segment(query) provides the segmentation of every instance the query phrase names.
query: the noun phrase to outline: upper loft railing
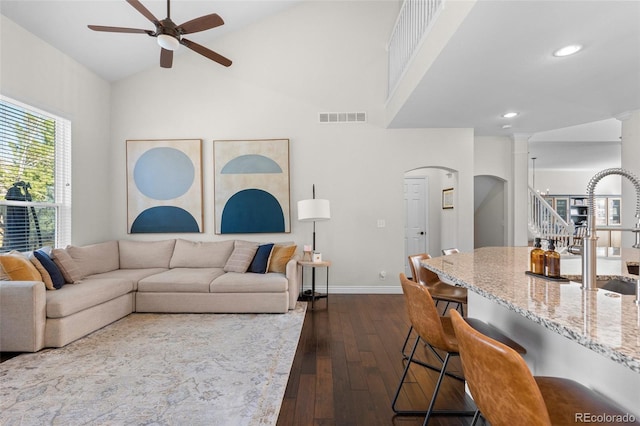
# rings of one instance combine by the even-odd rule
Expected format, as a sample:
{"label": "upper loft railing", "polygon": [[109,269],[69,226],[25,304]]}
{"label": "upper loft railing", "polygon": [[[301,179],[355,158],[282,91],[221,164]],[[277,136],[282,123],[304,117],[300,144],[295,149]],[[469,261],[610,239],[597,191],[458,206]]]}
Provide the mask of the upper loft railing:
{"label": "upper loft railing", "polygon": [[533,188],[529,186],[528,191],[529,204],[528,215],[528,227],[531,234],[544,240],[555,240],[557,248],[565,248],[573,244],[574,230],[574,226],[568,223],[549,205],[545,199],[536,192]]}
{"label": "upper loft railing", "polygon": [[392,96],[398,84],[413,58],[415,53],[422,42],[426,37],[429,31],[443,7],[445,0],[405,0],[402,5],[401,9],[395,24],[388,46],[389,56],[388,71],[388,99]]}

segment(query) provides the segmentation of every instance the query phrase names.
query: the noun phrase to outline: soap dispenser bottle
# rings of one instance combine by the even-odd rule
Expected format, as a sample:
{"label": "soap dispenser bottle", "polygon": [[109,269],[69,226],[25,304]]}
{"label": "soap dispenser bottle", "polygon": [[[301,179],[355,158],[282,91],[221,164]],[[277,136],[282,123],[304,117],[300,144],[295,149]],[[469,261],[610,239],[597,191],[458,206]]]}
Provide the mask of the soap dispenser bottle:
{"label": "soap dispenser bottle", "polygon": [[544,253],[545,265],[545,276],[553,278],[560,278],[560,257],[559,253],[555,251],[555,240],[551,239],[553,240],[549,240],[549,245],[548,250]]}
{"label": "soap dispenser bottle", "polygon": [[530,271],[535,274],[544,275],[545,273],[545,251],[541,247],[541,238],[535,238],[534,243],[534,247],[530,254]]}

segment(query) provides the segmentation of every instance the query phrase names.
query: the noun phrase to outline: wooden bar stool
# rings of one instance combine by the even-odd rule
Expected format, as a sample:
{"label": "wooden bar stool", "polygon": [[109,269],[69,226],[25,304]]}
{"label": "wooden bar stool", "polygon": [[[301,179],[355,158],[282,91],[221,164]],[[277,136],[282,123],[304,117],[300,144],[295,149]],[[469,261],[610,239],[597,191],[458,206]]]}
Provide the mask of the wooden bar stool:
{"label": "wooden bar stool", "polygon": [[[400,279],[411,324],[418,335],[406,364],[392,403],[392,409],[396,414],[407,415],[425,415],[424,425],[427,424],[431,415],[445,415],[472,416],[477,412],[474,410],[434,410],[435,402],[442,382],[446,374],[447,366],[451,356],[458,356],[458,344],[451,323],[451,318],[440,316],[435,305],[434,301],[426,287],[409,280],[404,274],[400,274]],[[427,411],[415,410],[399,410],[396,406],[403,384],[412,363],[424,365],[414,358],[418,345],[421,340],[441,359],[442,363],[437,381]],[[526,352],[520,345],[500,333],[497,329],[493,329],[490,325],[478,320],[474,320],[476,325],[484,329],[522,353]],[[443,360],[437,353],[436,349],[447,353]]]}
{"label": "wooden bar stool", "polygon": [[534,377],[523,358],[511,348],[475,330],[454,310],[450,310],[452,323],[457,339],[463,369],[469,389],[482,415],[494,426],[512,426],[516,418],[518,424],[533,426],[567,425],[588,423],[593,424],[622,424],[614,421],[601,423],[585,422],[582,416],[591,414],[617,416],[629,415],[623,412],[609,400],[577,382],[568,379],[552,377]]}

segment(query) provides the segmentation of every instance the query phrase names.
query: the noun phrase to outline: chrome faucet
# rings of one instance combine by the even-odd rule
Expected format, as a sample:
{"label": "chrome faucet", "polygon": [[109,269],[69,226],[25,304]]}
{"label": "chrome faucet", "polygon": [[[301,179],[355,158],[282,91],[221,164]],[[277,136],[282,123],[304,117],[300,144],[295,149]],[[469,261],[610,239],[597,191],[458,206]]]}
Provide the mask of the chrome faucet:
{"label": "chrome faucet", "polygon": [[[596,186],[602,178],[611,175],[620,175],[626,177],[633,183],[636,193],[636,211],[635,216],[638,220],[632,231],[635,233],[635,243],[632,248],[640,248],[640,179],[630,172],[621,168],[611,168],[600,171],[592,177],[587,186],[588,207],[587,234],[583,240],[582,261],[582,288],[589,290],[594,290],[597,288],[596,281],[596,248],[597,244],[596,225],[595,198],[594,192]],[[640,295],[636,295],[637,300]]]}

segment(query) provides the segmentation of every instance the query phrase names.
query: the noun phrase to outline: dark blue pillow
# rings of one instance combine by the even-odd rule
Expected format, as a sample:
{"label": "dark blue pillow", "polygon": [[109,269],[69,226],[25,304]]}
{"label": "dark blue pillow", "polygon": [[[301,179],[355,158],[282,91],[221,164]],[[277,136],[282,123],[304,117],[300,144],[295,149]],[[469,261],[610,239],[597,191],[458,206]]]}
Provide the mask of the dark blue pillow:
{"label": "dark blue pillow", "polygon": [[268,244],[260,245],[257,250],[255,255],[247,271],[248,272],[259,273],[263,274],[267,272],[268,264],[269,260],[274,244],[270,243]]}
{"label": "dark blue pillow", "polygon": [[65,280],[61,272],[57,266],[51,258],[43,250],[37,250],[33,252],[33,253],[36,258],[42,265],[49,274],[51,278],[54,288],[57,289],[61,288],[65,284]]}

